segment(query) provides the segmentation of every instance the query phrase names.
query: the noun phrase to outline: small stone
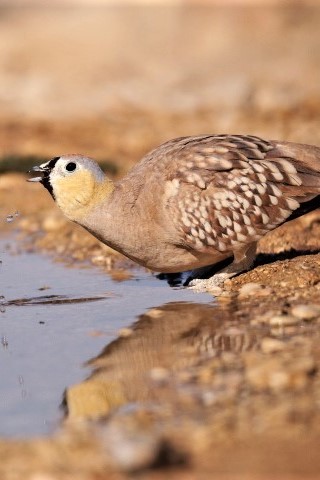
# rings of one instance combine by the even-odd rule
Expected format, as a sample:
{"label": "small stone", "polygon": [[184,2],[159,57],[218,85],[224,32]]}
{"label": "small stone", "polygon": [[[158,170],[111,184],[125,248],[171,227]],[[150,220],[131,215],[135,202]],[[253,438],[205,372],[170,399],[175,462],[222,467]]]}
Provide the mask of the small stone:
{"label": "small stone", "polygon": [[293,316],[294,315],[274,315],[276,316],[272,316],[269,320],[269,324],[272,326],[290,326],[299,323],[299,319],[298,318]]}
{"label": "small stone", "polygon": [[240,288],[239,292],[239,296],[240,298],[254,295],[255,294],[261,290],[263,288],[261,284],[251,282],[246,284],[245,284]]}
{"label": "small stone", "polygon": [[285,347],[285,343],[280,340],[269,337],[266,337],[262,339],[261,344],[261,349],[263,353],[268,353],[266,354],[282,351]]}
{"label": "small stone", "polygon": [[35,221],[29,218],[25,218],[19,221],[19,227],[22,231],[26,232],[31,233],[39,231],[39,227],[40,229],[38,222]]}
{"label": "small stone", "polygon": [[269,374],[268,383],[268,387],[272,390],[276,391],[280,391],[285,389],[290,388],[290,382],[291,378],[289,373],[285,370],[278,369],[280,370],[270,371]]}
{"label": "small stone", "polygon": [[156,461],[161,453],[161,440],[158,435],[149,432],[145,432],[133,425],[130,427],[126,425],[116,424],[112,424],[101,430],[101,439],[107,454],[111,459],[117,469],[124,471],[135,472],[152,466]]}
{"label": "small stone", "polygon": [[208,407],[212,406],[217,400],[217,395],[215,392],[211,391],[207,391],[202,393],[201,398],[204,405]]}
{"label": "small stone", "polygon": [[42,228],[45,232],[56,232],[62,229],[62,228],[65,224],[65,220],[62,218],[58,216],[54,215],[49,215],[43,220],[42,225],[41,224]]}
{"label": "small stone", "polygon": [[300,304],[302,305],[297,305],[292,308],[291,312],[293,316],[301,320],[307,320],[305,321],[316,319],[314,318],[320,317],[320,306],[318,305],[312,304],[306,305],[308,304]]}
{"label": "small stone", "polygon": [[106,260],[104,256],[102,255],[97,255],[91,258],[91,262],[93,265],[100,266],[104,266],[106,264]]}
{"label": "small stone", "polygon": [[283,337],[284,333],[288,337],[296,335],[299,333],[299,325],[282,325],[277,324],[270,329],[270,335],[271,335],[276,338],[279,337]]}
{"label": "small stone", "polygon": [[[210,285],[207,287],[207,291],[215,296],[219,296],[223,293],[223,289],[221,287],[217,286],[210,286]],[[224,286],[227,287],[226,282],[225,282]]]}
{"label": "small stone", "polygon": [[277,315],[278,313],[274,311],[270,311],[263,314],[261,314],[255,317],[250,320],[250,323],[255,325],[262,324],[269,324],[270,318],[273,316]]}
{"label": "small stone", "polygon": [[250,386],[256,390],[270,390],[276,392],[287,390],[291,390],[298,391],[304,389],[310,380],[310,376],[315,370],[316,364],[313,358],[309,355],[303,355],[299,357],[299,353],[293,356],[284,352],[278,356],[264,356],[250,351],[244,358],[245,364],[245,376]]}

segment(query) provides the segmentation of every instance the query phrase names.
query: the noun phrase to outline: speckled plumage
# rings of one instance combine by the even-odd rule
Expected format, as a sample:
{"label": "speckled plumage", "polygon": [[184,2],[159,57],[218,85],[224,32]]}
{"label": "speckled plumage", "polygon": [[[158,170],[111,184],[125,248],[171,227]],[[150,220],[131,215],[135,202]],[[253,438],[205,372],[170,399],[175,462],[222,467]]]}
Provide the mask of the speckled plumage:
{"label": "speckled plumage", "polygon": [[[236,273],[249,267],[253,260],[256,242],[269,231],[290,219],[320,206],[320,149],[313,146],[274,141],[266,141],[254,136],[232,135],[202,135],[175,139],[163,144],[145,156],[129,173],[126,177],[113,185],[98,204],[94,202],[86,206],[85,215],[79,211],[69,217],[81,224],[104,242],[145,266],[158,271],[173,272],[197,268],[216,263],[228,257],[234,256],[233,264],[225,269],[217,284]],[[88,160],[80,156],[64,156],[55,163],[68,162],[70,158],[79,163],[79,170],[90,171]],[[53,188],[53,193],[58,202],[60,193]],[[53,175],[56,166],[47,175]]]}

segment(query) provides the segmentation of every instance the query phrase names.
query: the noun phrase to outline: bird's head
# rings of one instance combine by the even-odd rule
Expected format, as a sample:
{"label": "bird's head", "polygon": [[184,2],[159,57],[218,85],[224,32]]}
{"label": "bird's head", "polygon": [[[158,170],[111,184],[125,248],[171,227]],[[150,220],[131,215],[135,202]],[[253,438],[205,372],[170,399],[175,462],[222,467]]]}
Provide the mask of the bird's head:
{"label": "bird's head", "polygon": [[97,163],[92,159],[76,154],[71,154],[53,158],[49,161],[38,166],[34,166],[28,173],[32,173],[36,172],[37,176],[29,179],[28,182],[40,182],[47,189],[63,212],[66,216],[72,220],[79,221],[83,215],[95,205],[103,200],[113,189],[113,182],[107,178]]}

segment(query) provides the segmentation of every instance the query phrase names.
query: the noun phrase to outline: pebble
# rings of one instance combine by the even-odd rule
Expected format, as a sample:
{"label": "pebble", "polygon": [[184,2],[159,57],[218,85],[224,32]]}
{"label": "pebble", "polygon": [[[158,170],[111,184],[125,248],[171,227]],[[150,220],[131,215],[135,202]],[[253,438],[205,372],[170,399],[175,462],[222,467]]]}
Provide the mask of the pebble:
{"label": "pebble", "polygon": [[217,395],[215,392],[211,391],[207,391],[202,393],[201,397],[202,403],[203,401],[204,406],[208,407],[212,406],[216,403],[217,399]]}
{"label": "pebble", "polygon": [[161,440],[158,435],[152,434],[152,432],[144,432],[142,428],[135,425],[110,424],[105,428],[101,428],[101,439],[107,453],[115,467],[123,471],[135,472],[152,466],[155,463],[161,452]]}
{"label": "pebble", "polygon": [[[210,286],[210,284],[207,288],[207,291],[215,296],[219,296],[223,293],[223,289],[221,287],[217,286]],[[226,288],[229,285],[225,285]]]}
{"label": "pebble", "polygon": [[281,351],[285,348],[285,344],[283,341],[269,337],[266,337],[262,339],[261,344],[261,349],[263,353],[267,353],[267,354]]}
{"label": "pebble", "polygon": [[25,219],[21,219],[19,223],[19,226],[22,230],[27,232],[30,233],[38,232],[40,227],[39,228],[39,223],[36,221],[34,221],[29,218],[23,218]]}
{"label": "pebble", "polygon": [[106,264],[106,260],[105,256],[101,255],[96,255],[91,258],[91,262],[93,265],[100,266],[104,266]]}
{"label": "pebble", "polygon": [[299,326],[298,324],[294,325],[280,325],[278,324],[273,326],[270,330],[270,335],[271,335],[276,338],[279,337],[283,337],[284,333],[287,337],[296,336],[299,332]]}
{"label": "pebble", "polygon": [[271,289],[266,287],[266,288],[262,285],[258,283],[251,282],[246,284],[245,284],[240,288],[239,293],[239,298],[242,298],[251,296],[255,295],[262,296],[267,296],[271,293]]}
{"label": "pebble", "polygon": [[254,294],[262,288],[260,284],[251,282],[246,284],[245,284],[240,288],[239,293],[239,297],[249,296]]}
{"label": "pebble", "polygon": [[306,321],[315,319],[316,317],[320,317],[320,307],[319,305],[311,304],[301,304],[293,307],[291,311],[292,315],[297,318],[301,320],[306,320]]}
{"label": "pebble", "polygon": [[246,378],[250,386],[257,390],[267,390],[269,389],[275,392],[279,392],[285,390],[300,390],[306,387],[310,377],[310,373],[314,370],[315,366],[314,360],[309,356],[294,359],[291,357],[286,358],[270,357],[259,358],[258,355],[255,359],[249,357],[249,361],[246,361]]}
{"label": "pebble", "polygon": [[56,232],[62,229],[62,228],[65,224],[66,223],[64,219],[57,215],[57,216],[54,215],[50,215],[44,219],[41,226],[44,231],[49,232]]}
{"label": "pebble", "polygon": [[276,316],[272,316],[269,320],[269,324],[272,326],[290,326],[299,323],[300,319],[292,315],[274,315]]}

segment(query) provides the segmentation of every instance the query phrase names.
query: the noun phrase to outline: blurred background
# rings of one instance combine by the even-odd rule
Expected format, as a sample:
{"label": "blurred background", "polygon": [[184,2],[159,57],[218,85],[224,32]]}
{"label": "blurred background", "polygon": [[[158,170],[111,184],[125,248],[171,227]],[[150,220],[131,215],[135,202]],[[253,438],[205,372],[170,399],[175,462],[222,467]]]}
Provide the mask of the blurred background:
{"label": "blurred background", "polygon": [[78,0],[52,1],[2,0],[0,4],[0,163],[2,169],[24,168],[24,159],[30,163],[30,156],[47,158],[64,153],[78,152],[95,157],[106,164],[111,172],[123,173],[149,149],[174,136],[204,133],[248,133],[273,138],[320,144],[320,7],[317,1],[236,0],[206,1],[134,1]]}

